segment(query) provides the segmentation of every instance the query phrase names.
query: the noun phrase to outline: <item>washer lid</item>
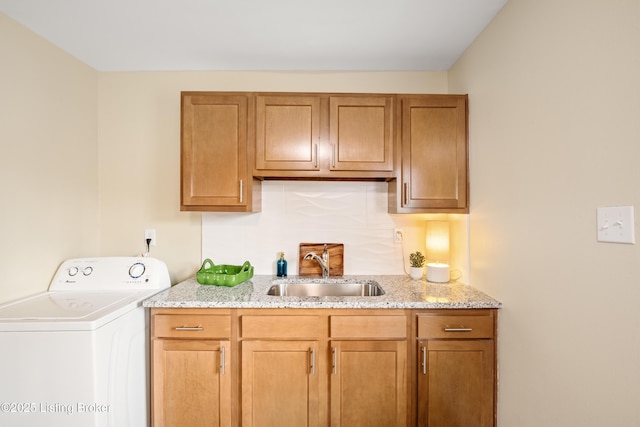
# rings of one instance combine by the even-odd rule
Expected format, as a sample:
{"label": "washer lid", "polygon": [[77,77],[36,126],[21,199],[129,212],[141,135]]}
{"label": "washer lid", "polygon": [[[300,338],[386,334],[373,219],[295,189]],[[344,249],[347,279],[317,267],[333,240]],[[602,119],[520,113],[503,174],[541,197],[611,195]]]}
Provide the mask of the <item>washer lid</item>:
{"label": "washer lid", "polygon": [[0,331],[71,330],[90,330],[99,327],[120,315],[140,305],[141,301],[149,296],[149,292],[140,293],[122,292],[47,292],[39,294],[0,306]]}
{"label": "washer lid", "polygon": [[91,292],[84,293],[72,292],[47,292],[0,308],[0,321],[15,320],[77,320],[85,318],[96,312],[104,309],[123,300],[129,300],[132,294]]}

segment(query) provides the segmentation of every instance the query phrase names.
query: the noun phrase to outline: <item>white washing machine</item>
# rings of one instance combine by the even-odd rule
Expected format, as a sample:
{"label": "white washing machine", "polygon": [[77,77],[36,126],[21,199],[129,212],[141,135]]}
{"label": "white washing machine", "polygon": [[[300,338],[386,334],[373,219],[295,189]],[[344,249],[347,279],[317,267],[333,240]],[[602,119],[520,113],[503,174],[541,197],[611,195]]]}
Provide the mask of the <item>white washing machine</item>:
{"label": "white washing machine", "polygon": [[141,304],[144,299],[171,286],[166,265],[162,261],[148,257],[98,257],[65,261],[58,269],[47,291],[0,306],[0,426],[58,427],[143,427],[150,425],[149,396],[149,325],[148,314]]}

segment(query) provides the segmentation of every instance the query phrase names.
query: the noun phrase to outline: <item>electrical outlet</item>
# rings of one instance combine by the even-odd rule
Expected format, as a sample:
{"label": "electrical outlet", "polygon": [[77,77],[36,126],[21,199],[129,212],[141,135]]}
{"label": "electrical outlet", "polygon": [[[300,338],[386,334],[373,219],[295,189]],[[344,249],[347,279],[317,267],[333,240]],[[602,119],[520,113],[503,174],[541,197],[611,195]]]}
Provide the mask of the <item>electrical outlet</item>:
{"label": "electrical outlet", "polygon": [[403,230],[400,228],[394,228],[393,233],[394,239],[394,243],[401,243],[403,239]]}
{"label": "electrical outlet", "polygon": [[146,229],[144,234],[145,242],[145,244],[147,239],[151,239],[150,244],[150,246],[156,246],[156,230],[154,229]]}

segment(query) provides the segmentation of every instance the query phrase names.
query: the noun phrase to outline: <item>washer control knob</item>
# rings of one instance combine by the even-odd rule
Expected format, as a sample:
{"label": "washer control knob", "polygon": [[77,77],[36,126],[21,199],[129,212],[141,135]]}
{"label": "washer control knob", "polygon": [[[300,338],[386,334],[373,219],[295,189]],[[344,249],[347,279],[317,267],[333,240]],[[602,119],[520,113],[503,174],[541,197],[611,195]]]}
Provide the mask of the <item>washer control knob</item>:
{"label": "washer control knob", "polygon": [[88,266],[84,268],[82,272],[84,276],[89,276],[93,271],[93,267],[89,266]]}
{"label": "washer control knob", "polygon": [[136,279],[141,277],[144,273],[146,269],[144,264],[141,262],[135,262],[129,269],[129,273],[130,277]]}
{"label": "washer control knob", "polygon": [[79,271],[78,267],[74,266],[68,269],[68,275],[71,276],[75,276]]}

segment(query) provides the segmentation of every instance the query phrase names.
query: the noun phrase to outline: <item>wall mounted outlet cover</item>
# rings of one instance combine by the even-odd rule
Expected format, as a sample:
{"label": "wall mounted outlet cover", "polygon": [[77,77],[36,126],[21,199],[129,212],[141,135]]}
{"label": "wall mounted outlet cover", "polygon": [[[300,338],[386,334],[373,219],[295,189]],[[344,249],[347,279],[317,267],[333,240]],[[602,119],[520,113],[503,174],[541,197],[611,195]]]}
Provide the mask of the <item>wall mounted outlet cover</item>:
{"label": "wall mounted outlet cover", "polygon": [[150,239],[150,241],[149,245],[152,246],[156,246],[156,230],[154,229],[145,229],[145,234],[144,232],[145,238],[145,242],[146,240],[146,239]]}
{"label": "wall mounted outlet cover", "polygon": [[601,207],[597,208],[597,241],[602,242],[635,244],[634,210],[634,206],[622,206],[618,207]]}
{"label": "wall mounted outlet cover", "polygon": [[393,231],[394,239],[394,243],[401,243],[403,239],[403,230],[400,228],[394,228]]}

